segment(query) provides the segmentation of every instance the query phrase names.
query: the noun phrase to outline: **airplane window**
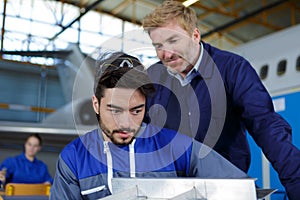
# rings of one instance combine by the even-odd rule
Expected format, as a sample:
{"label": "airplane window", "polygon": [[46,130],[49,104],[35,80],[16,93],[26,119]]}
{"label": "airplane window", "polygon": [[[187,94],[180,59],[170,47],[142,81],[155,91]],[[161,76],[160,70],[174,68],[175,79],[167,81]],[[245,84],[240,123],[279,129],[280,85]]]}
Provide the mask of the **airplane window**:
{"label": "airplane window", "polygon": [[278,63],[277,70],[277,74],[278,76],[282,76],[286,71],[287,60],[286,62],[286,60],[282,60]]}
{"label": "airplane window", "polygon": [[298,56],[296,63],[296,70],[299,71],[300,71],[300,56]]}
{"label": "airplane window", "polygon": [[268,65],[263,65],[265,66],[262,66],[260,70],[260,74],[258,75],[260,75],[260,79],[263,80],[267,77],[268,73]]}

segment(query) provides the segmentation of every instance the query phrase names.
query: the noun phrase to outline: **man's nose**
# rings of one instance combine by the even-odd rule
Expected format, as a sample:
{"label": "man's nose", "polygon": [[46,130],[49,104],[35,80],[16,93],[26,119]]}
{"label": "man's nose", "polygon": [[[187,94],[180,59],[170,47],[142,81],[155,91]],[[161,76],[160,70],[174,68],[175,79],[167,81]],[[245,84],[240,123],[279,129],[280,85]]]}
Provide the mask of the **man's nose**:
{"label": "man's nose", "polygon": [[129,128],[131,124],[131,120],[129,114],[125,112],[123,113],[119,116],[118,123],[121,129],[122,128]]}
{"label": "man's nose", "polygon": [[163,49],[163,57],[164,59],[168,59],[172,58],[172,57],[174,53],[172,50],[168,49]]}

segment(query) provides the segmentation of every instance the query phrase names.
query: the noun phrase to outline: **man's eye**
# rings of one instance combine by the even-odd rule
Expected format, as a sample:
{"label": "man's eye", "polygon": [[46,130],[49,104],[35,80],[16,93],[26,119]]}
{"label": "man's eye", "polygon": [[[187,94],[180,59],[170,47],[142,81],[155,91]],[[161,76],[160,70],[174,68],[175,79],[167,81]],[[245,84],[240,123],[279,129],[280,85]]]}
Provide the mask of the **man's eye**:
{"label": "man's eye", "polygon": [[112,114],[119,114],[121,111],[117,109],[112,109],[110,110]]}
{"label": "man's eye", "polygon": [[139,114],[139,113],[143,111],[140,109],[137,110],[133,110],[132,113],[135,115]]}
{"label": "man's eye", "polygon": [[170,40],[169,43],[173,44],[177,42],[179,40]]}
{"label": "man's eye", "polygon": [[158,50],[160,50],[162,47],[162,45],[154,45],[154,48]]}

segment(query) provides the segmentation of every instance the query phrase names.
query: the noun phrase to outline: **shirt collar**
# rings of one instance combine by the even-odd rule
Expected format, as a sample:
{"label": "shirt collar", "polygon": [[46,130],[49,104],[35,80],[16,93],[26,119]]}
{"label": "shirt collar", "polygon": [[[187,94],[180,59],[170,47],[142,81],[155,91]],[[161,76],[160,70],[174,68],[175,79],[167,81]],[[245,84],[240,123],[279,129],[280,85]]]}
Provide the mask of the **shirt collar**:
{"label": "shirt collar", "polygon": [[183,77],[177,73],[172,72],[172,71],[167,68],[168,73],[172,76],[179,80],[182,86],[184,86],[188,85],[197,74],[198,69],[202,59],[203,55],[203,46],[201,42],[200,45],[200,54],[198,59],[195,65],[194,66],[186,76],[185,78],[181,78]]}
{"label": "shirt collar", "polygon": [[22,155],[22,159],[26,160],[27,161],[32,163],[36,161],[36,159],[35,157],[33,161],[28,160],[26,156],[25,157],[25,152],[23,152]]}

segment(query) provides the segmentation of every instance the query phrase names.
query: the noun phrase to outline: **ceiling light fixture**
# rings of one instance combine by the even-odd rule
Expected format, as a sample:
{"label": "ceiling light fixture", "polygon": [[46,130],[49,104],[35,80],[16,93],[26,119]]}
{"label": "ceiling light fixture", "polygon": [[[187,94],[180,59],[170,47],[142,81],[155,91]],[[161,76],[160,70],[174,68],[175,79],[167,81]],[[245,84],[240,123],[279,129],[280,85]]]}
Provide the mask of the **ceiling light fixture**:
{"label": "ceiling light fixture", "polygon": [[185,7],[187,7],[191,5],[198,1],[199,0],[187,0],[182,3]]}

